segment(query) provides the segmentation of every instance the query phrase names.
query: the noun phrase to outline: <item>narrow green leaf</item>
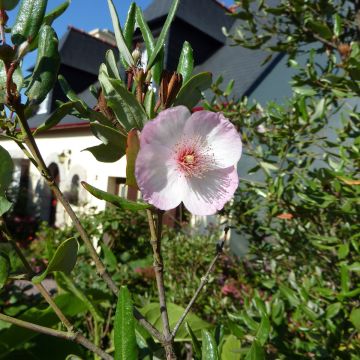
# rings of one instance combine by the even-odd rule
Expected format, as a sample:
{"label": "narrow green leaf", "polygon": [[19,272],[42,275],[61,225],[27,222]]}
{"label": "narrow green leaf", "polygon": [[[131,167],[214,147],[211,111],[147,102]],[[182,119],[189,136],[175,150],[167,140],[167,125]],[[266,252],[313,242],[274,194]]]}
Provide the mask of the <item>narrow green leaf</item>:
{"label": "narrow green leaf", "polygon": [[104,200],[118,207],[123,209],[127,209],[131,211],[145,210],[151,207],[151,205],[143,203],[139,203],[125,199],[113,194],[111,194],[94,187],[83,181],[81,183],[84,188],[94,196],[100,200]]}
{"label": "narrow green leaf", "polygon": [[71,87],[63,75],[59,75],[58,78],[59,84],[67,98],[71,101],[76,102],[74,101],[79,101],[82,105],[84,109],[85,110],[87,106],[86,105],[84,101],[80,99]]}
{"label": "narrow green leaf", "polygon": [[194,65],[193,50],[190,44],[186,41],[185,41],[182,48],[177,69],[177,73],[179,73],[182,75],[182,79],[183,83],[186,83],[191,76],[192,74]]}
{"label": "narrow green leaf", "polygon": [[293,91],[298,94],[300,95],[309,96],[313,96],[317,94],[316,90],[313,89],[308,87],[293,87]]}
{"label": "narrow green leaf", "polygon": [[135,322],[133,314],[133,306],[130,292],[129,291],[126,286],[122,286],[119,293],[115,316],[114,327],[114,339],[115,353],[114,360],[138,360],[137,352],[138,352],[136,341],[135,328]]}
{"label": "narrow green leaf", "polygon": [[204,72],[195,75],[188,80],[182,87],[179,92],[175,100],[174,104],[175,106],[179,105],[183,105],[187,106],[191,110],[199,102],[202,97],[201,92],[207,89],[211,86],[212,78],[212,74],[208,72]]}
{"label": "narrow green leaf", "polygon": [[127,66],[125,67],[129,67],[135,65],[134,62],[133,58],[126,44],[126,42],[120,26],[120,25],[117,12],[112,0],[108,0],[108,4],[109,8],[116,39],[117,46],[119,50],[120,54],[124,60]]}
{"label": "narrow green leaf", "polygon": [[186,322],[185,326],[188,333],[191,339],[192,343],[193,352],[195,356],[196,359],[200,359],[202,354],[201,348],[201,344],[199,340],[197,338],[188,322]]}
{"label": "narrow green leaf", "polygon": [[29,85],[25,94],[28,96],[30,103],[39,104],[43,101],[49,92],[54,86],[57,78],[57,74],[60,66],[60,56],[58,50],[58,40],[55,32],[48,24],[41,27],[39,34],[38,53],[35,68]]}
{"label": "narrow green leaf", "polygon": [[3,288],[7,281],[9,275],[10,269],[10,262],[9,258],[6,253],[2,252],[0,252],[0,290]]}
{"label": "narrow green leaf", "polygon": [[69,238],[60,244],[51,260],[50,261],[48,266],[45,271],[41,274],[33,277],[32,282],[36,284],[42,282],[50,272],[59,271],[69,274],[74,267],[76,263],[78,250],[79,246],[77,240],[74,238]]}
{"label": "narrow green leaf", "polygon": [[202,330],[202,360],[218,360],[219,358],[217,346],[215,339],[210,332],[206,330]]}
{"label": "narrow green leaf", "polygon": [[[126,45],[130,52],[131,52],[133,44],[133,36],[135,28],[136,3],[132,2],[128,11],[127,17],[124,26],[123,32]],[[126,62],[122,57],[122,61],[125,67],[126,67]]]}
{"label": "narrow green leaf", "polygon": [[[155,41],[152,34],[150,29],[144,18],[141,8],[137,6],[136,13],[136,22],[139,27],[143,37],[145,44],[147,52],[148,58],[149,59],[153,53],[155,48]],[[157,85],[160,85],[161,78],[163,69],[164,51],[164,45],[160,50],[156,60],[151,70],[153,79]]]}
{"label": "narrow green leaf", "polygon": [[47,0],[23,0],[20,6],[15,23],[11,31],[12,35],[11,37],[12,41],[15,45],[19,45],[25,41],[30,40],[34,40],[41,26],[44,17],[47,4]]}
{"label": "narrow green leaf", "polygon": [[334,34],[337,38],[338,37],[341,35],[342,31],[342,20],[339,14],[336,13],[334,16],[334,30],[333,28]]}
{"label": "narrow green leaf", "polygon": [[78,101],[70,101],[72,102],[63,103],[52,113],[48,119],[35,130],[33,134],[35,135],[39,133],[40,132],[45,131],[55,126],[67,115],[73,110],[77,108],[77,105],[81,104]]}
{"label": "narrow green leaf", "polygon": [[[115,114],[121,113],[126,116],[127,122],[131,126],[125,129],[130,131],[133,127],[141,131],[148,118],[144,109],[139,103],[134,95],[125,88],[119,80],[113,79],[108,79],[113,88],[116,93],[112,95],[107,95],[108,104],[113,110]],[[122,111],[119,111],[121,107]]]}
{"label": "narrow green leaf", "polygon": [[13,162],[9,153],[0,145],[0,165],[1,163],[0,170],[0,217],[11,208],[12,203],[7,200],[6,195],[6,191],[12,181],[13,172],[14,168]]}
{"label": "narrow green leaf", "polygon": [[157,40],[154,50],[149,58],[148,64],[147,65],[147,69],[150,69],[154,63],[156,59],[156,58],[164,44],[165,40],[166,37],[171,25],[178,7],[180,0],[174,0],[169,10],[169,12],[166,20],[164,24],[161,32]]}
{"label": "narrow green leaf", "polygon": [[155,116],[155,110],[154,112],[155,104],[155,93],[153,90],[149,89],[148,90],[145,96],[144,105],[146,113],[149,119],[153,119]]}
{"label": "narrow green leaf", "polygon": [[235,81],[234,80],[230,80],[224,92],[224,96],[229,96],[231,93],[233,89]]}
{"label": "narrow green leaf", "polygon": [[107,245],[103,244],[101,244],[101,246],[104,256],[104,261],[107,266],[107,267],[109,270],[110,271],[115,271],[117,268],[117,262],[118,264],[116,257],[112,251]]}
{"label": "narrow green leaf", "polygon": [[263,349],[256,339],[254,340],[250,349],[245,358],[245,360],[265,360],[265,354]]}
{"label": "narrow green leaf", "polygon": [[112,50],[111,49],[107,51],[105,56],[106,60],[106,65],[108,72],[109,76],[113,78],[120,79],[120,76],[117,63],[116,62],[115,56]]}
{"label": "narrow green leaf", "polygon": [[263,315],[261,321],[261,322],[256,334],[256,337],[260,344],[260,345],[264,346],[269,336],[271,327],[269,319],[267,315]]}
{"label": "narrow green leaf", "polygon": [[69,6],[71,2],[71,0],[66,0],[47,14],[45,15],[43,20],[43,24],[50,25],[52,25],[53,21],[59,17],[66,11]]}

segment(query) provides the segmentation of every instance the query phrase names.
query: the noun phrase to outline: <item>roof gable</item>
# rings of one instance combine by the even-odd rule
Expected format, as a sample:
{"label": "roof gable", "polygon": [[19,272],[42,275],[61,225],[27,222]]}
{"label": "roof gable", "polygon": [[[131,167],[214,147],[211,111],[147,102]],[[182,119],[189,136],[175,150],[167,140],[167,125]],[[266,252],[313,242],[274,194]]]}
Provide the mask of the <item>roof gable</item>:
{"label": "roof gable", "polygon": [[[225,43],[225,37],[222,33],[221,27],[230,27],[234,21],[232,17],[227,15],[223,6],[214,0],[182,0],[176,13],[176,16],[196,28],[212,37],[221,43]],[[173,0],[155,0],[144,10],[144,15],[147,21],[151,23],[165,17],[168,13]]]}

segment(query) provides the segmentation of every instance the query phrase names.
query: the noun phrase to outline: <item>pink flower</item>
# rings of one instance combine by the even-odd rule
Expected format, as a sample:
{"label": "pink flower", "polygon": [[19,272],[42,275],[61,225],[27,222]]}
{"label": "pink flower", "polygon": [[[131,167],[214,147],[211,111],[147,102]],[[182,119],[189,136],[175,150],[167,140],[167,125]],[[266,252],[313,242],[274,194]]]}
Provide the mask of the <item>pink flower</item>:
{"label": "pink flower", "polygon": [[231,199],[238,185],[238,178],[236,165],[240,158],[242,145],[240,137],[234,126],[222,114],[205,111],[199,111],[191,114],[185,106],[178,106],[161,112],[154,120],[147,123],[141,133],[140,138],[140,150],[137,157],[135,171],[136,179],[143,196],[144,200],[162,210],[168,210],[176,207],[182,202],[191,213],[198,215],[210,215],[223,208],[224,204]]}

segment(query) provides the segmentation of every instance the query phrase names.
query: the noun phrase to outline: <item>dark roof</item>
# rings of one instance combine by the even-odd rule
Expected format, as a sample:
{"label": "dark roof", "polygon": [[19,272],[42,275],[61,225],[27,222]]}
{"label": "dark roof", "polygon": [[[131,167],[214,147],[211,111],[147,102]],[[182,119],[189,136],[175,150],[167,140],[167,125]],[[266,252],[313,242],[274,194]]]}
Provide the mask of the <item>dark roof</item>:
{"label": "dark roof", "polygon": [[[225,41],[225,37],[222,32],[221,28],[224,26],[230,28],[234,20],[232,17],[227,15],[224,6],[214,0],[182,0],[177,11],[176,16],[186,22],[205,33],[211,36],[218,41],[224,43]],[[145,9],[144,14],[145,18],[149,22],[157,21],[167,15],[173,0],[155,0]]]}
{"label": "dark roof", "polygon": [[108,49],[116,49],[116,46],[106,41],[95,37],[86,32],[73,27],[69,27],[66,33],[60,40],[59,48],[61,59],[61,63],[87,72],[96,75],[98,74],[100,64],[104,61],[105,53]]}
{"label": "dark roof", "polygon": [[[221,75],[224,79],[223,83],[227,84],[232,78],[235,82],[233,95],[237,97],[250,95],[251,93],[275,65],[281,59],[282,55],[278,55],[264,66],[262,64],[269,54],[263,50],[253,50],[234,45],[233,40],[227,39],[226,44],[217,51],[207,60],[195,69],[196,72],[208,71],[212,72],[214,80]],[[241,20],[237,20],[233,25],[230,31],[231,34],[238,27]]]}

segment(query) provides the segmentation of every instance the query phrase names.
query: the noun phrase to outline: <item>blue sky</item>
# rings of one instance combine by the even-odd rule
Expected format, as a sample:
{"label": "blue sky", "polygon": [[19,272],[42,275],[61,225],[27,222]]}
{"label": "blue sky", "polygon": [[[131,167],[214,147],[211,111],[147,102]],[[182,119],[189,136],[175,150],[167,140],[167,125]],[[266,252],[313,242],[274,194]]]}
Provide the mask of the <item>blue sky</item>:
{"label": "blue sky", "polygon": [[[68,26],[71,25],[77,28],[87,31],[97,28],[107,28],[112,30],[111,21],[106,0],[72,0],[71,4],[64,14],[53,23],[53,25],[60,39],[66,31]],[[114,3],[117,8],[121,24],[123,24],[126,17],[127,12],[132,0],[114,0]],[[27,56],[24,61],[23,69],[29,68],[35,61],[35,52]],[[47,12],[61,4],[65,0],[48,0]],[[16,9],[8,13],[9,19],[8,23],[10,27],[14,23],[16,15]],[[144,9],[153,1],[151,0],[139,0],[135,2]],[[233,0],[223,0],[222,3],[229,5],[233,3]]]}

